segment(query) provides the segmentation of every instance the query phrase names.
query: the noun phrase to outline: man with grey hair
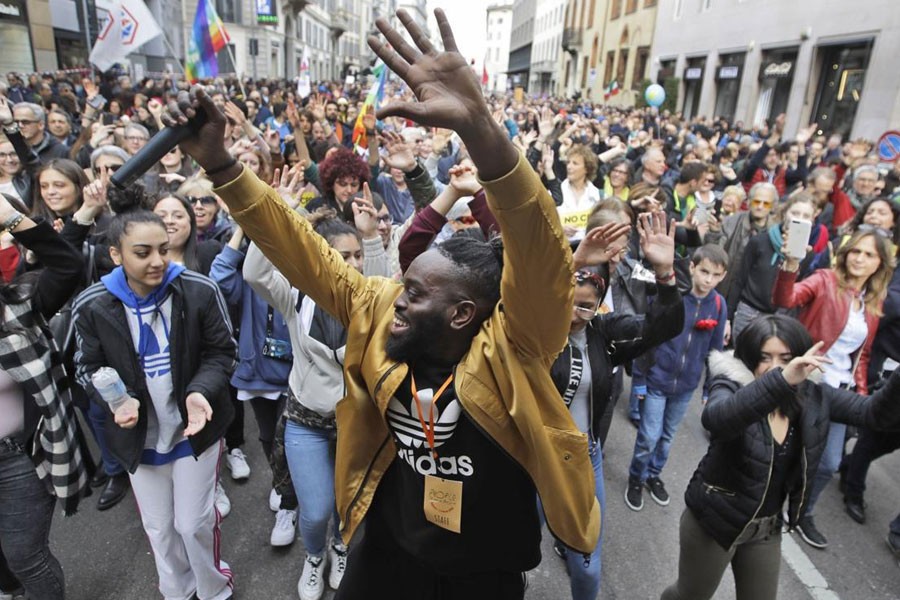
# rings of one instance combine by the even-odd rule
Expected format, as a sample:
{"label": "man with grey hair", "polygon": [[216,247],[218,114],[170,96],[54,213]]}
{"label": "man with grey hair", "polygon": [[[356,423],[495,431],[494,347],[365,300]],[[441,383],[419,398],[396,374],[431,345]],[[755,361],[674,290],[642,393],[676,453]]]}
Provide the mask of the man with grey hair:
{"label": "man with grey hair", "polygon": [[666,170],[666,158],[662,150],[655,148],[650,148],[645,152],[641,158],[641,169],[635,173],[635,183],[643,182],[656,187],[660,186],[663,175]]}
{"label": "man with grey hair", "polygon": [[129,123],[124,130],[124,146],[126,151],[131,155],[135,154],[144,147],[150,138],[149,131],[142,125],[135,123]]}
{"label": "man with grey hair", "polygon": [[777,188],[769,182],[759,182],[751,187],[748,197],[749,211],[741,211],[725,218],[721,224],[711,222],[709,231],[704,238],[704,243],[714,243],[724,248],[730,258],[725,277],[716,288],[726,298],[726,302],[737,304],[741,290],[732,290],[732,273],[737,273],[744,256],[747,244],[754,235],[766,230],[772,223],[778,196]]}
{"label": "man with grey hair", "polygon": [[68,158],[68,148],[45,131],[46,125],[46,115],[44,109],[36,104],[23,102],[13,106],[14,125],[29,145],[37,154],[43,165],[55,158]]}
{"label": "man with grey hair", "polygon": [[130,157],[126,151],[119,147],[114,145],[106,145],[93,150],[90,156],[90,166],[95,178],[99,176],[101,167],[113,172],[126,163]]}

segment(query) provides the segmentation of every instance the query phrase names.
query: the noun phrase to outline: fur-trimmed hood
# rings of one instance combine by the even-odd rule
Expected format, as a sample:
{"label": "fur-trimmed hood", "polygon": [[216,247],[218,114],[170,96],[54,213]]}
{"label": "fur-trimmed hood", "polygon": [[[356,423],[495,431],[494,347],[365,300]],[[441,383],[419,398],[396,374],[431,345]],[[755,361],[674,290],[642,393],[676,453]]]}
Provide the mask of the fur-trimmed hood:
{"label": "fur-trimmed hood", "polygon": [[[746,366],[743,362],[735,357],[732,351],[711,351],[708,357],[708,364],[710,377],[723,376],[743,386],[749,385],[755,380],[755,376]],[[806,380],[816,383],[820,383],[822,376],[821,371],[815,370]]]}

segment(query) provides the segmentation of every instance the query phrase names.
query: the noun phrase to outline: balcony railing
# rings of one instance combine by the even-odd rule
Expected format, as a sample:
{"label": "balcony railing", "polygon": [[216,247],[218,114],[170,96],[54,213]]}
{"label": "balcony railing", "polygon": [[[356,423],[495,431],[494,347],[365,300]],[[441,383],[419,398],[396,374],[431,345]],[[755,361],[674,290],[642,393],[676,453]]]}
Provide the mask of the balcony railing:
{"label": "balcony railing", "polygon": [[582,30],[577,28],[565,28],[563,33],[562,42],[562,46],[564,50],[571,53],[576,52],[580,49],[582,42]]}

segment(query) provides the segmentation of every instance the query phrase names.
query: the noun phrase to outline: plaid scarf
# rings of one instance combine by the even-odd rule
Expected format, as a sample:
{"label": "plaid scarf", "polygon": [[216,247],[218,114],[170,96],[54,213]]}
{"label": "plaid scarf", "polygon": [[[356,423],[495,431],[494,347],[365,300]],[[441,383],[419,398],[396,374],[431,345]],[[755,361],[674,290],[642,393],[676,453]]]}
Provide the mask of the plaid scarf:
{"label": "plaid scarf", "polygon": [[21,302],[4,304],[3,309],[3,325],[0,331],[0,367],[23,388],[25,402],[34,401],[41,416],[34,434],[31,455],[37,474],[49,491],[60,501],[67,516],[75,513],[79,499],[89,493],[88,477],[79,442],[79,428],[73,409],[69,380],[64,369],[63,361],[45,323],[35,311],[32,299]]}

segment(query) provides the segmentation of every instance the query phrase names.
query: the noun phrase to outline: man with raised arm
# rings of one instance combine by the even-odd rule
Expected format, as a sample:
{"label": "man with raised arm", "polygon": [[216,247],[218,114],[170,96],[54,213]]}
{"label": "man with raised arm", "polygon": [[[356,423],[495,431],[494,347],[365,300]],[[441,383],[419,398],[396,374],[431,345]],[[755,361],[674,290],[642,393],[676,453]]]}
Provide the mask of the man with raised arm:
{"label": "man with raised arm", "polygon": [[503,234],[503,246],[456,237],[414,259],[400,284],[383,278],[365,278],[352,268],[265,184],[234,161],[222,146],[224,119],[203,91],[170,107],[169,124],[184,123],[198,111],[206,111],[209,121],[181,147],[205,169],[236,220],[289,281],[348,327],[345,366],[346,397],[337,405],[338,438],[335,487],[344,541],[366,520],[365,538],[354,544],[337,598],[522,599],[525,585],[522,573],[540,563],[540,521],[534,492],[539,494],[550,531],[574,551],[589,555],[599,536],[600,516],[585,436],[577,430],[549,375],[550,365],[566,342],[572,311],[573,260],[552,200],[531,167],[494,122],[473,71],[458,50],[444,12],[435,11],[446,51],[438,52],[406,12],[396,13],[417,47],[410,46],[383,18],[376,23],[387,42],[370,36],[369,45],[407,83],[419,102],[395,102],[380,111],[378,117],[401,116],[425,125],[455,130],[468,148]]}

